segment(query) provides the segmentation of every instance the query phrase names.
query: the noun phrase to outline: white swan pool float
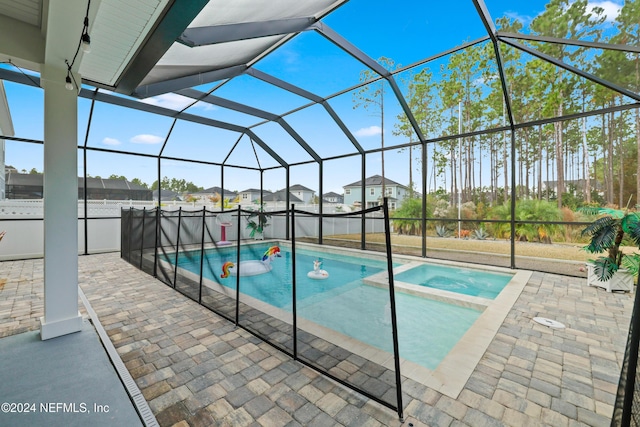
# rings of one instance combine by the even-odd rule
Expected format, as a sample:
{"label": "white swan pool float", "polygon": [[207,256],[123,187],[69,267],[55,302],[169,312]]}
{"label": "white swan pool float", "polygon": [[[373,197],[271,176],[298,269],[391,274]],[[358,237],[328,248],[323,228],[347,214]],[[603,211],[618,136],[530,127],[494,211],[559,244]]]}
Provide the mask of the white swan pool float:
{"label": "white swan pool float", "polygon": [[[279,246],[271,246],[264,254],[262,260],[249,260],[240,262],[240,276],[252,276],[266,273],[272,271],[271,260],[276,257],[281,257]],[[220,277],[222,278],[226,278],[230,276],[237,276],[237,269],[234,262],[226,262],[222,267],[223,272]]]}
{"label": "white swan pool float", "polygon": [[325,270],[320,269],[322,262],[317,260],[315,261],[314,262],[314,270],[308,272],[307,276],[312,279],[319,280],[327,279],[329,277],[329,273]]}

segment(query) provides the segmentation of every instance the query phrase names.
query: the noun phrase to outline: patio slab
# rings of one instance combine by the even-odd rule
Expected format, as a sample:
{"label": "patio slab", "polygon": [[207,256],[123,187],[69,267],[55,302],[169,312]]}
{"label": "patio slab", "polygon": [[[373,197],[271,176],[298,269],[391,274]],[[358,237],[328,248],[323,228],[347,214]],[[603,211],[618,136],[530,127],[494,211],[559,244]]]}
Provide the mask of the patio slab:
{"label": "patio slab", "polygon": [[[401,425],[394,412],[330,380],[279,352],[248,333],[123,261],[115,253],[80,257],[80,284],[127,367],[162,426],[226,425],[233,426],[323,425],[352,426],[359,425]],[[403,379],[405,424],[436,426],[529,425],[608,425],[611,416],[634,295],[611,293],[585,285],[585,279],[534,272],[495,335],[457,398],[449,397],[408,378]],[[8,277],[8,282],[0,292],[0,334],[17,330],[16,318],[26,316],[23,308],[11,314],[13,307],[24,306],[26,299],[33,309],[29,315],[37,319],[40,280],[41,260],[0,262],[0,277]],[[533,317],[547,317],[566,324],[566,329],[551,329],[534,322]],[[12,297],[16,303],[6,303]],[[26,286],[29,292],[20,291]]]}

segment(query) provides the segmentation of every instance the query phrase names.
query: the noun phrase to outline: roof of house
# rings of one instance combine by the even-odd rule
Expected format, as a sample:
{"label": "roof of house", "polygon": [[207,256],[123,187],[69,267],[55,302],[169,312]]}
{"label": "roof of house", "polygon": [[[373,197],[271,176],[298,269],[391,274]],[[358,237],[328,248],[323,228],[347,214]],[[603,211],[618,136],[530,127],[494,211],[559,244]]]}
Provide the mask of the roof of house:
{"label": "roof of house", "polygon": [[[148,189],[140,185],[121,179],[108,179],[89,177],[87,177],[87,189],[121,190],[130,191],[149,191]],[[12,172],[6,173],[6,185],[17,186],[28,186],[43,187],[43,174],[27,174]],[[84,188],[84,179],[78,176],[78,188]]]}
{"label": "roof of house", "polygon": [[[286,202],[286,190],[280,190],[273,193],[269,193],[269,194],[264,196],[263,201],[268,202]],[[300,199],[292,194],[289,194],[289,203],[303,203],[303,200]]]}
{"label": "roof of house", "polygon": [[43,174],[24,174],[12,172],[7,173],[5,178],[5,182],[7,186],[11,185],[18,186],[43,186]]}
{"label": "roof of house", "polygon": [[234,197],[238,194],[234,192],[229,190],[224,190],[220,187],[216,186],[214,186],[207,189],[200,191],[196,193],[193,193],[194,196],[203,196],[216,194],[220,195],[224,194],[224,196],[230,197]]}
{"label": "roof of house", "polygon": [[[95,189],[100,188],[104,189],[136,191],[150,191],[149,189],[142,186],[123,179],[114,179],[92,178],[87,178],[87,188],[91,188]],[[84,186],[82,178],[79,178],[79,188]]]}
{"label": "roof of house", "polygon": [[[180,198],[180,194],[172,191],[170,190],[162,189],[161,192],[161,200],[167,201],[167,200],[171,201],[172,200],[178,199]],[[156,200],[158,199],[158,190],[156,189],[157,190],[153,190],[153,199]]]}
{"label": "roof of house", "polygon": [[333,192],[329,192],[324,194],[323,193],[323,198],[334,197],[343,197],[343,195]]}
{"label": "roof of house", "polygon": [[[244,190],[239,192],[240,193],[259,193],[260,191],[260,189],[249,188],[249,189]],[[265,190],[264,189],[264,193],[270,193],[269,191]]]}
{"label": "roof of house", "polygon": [[291,191],[304,191],[315,192],[315,191],[304,186],[299,184],[295,184],[289,187],[290,192]]}
{"label": "roof of house", "polygon": [[[365,181],[365,186],[382,186],[382,176],[378,175],[374,175],[369,177]],[[404,188],[408,188],[406,186],[398,183],[385,177],[384,179],[385,185],[399,186]],[[349,187],[362,187],[362,180],[355,182],[344,186],[344,188]]]}

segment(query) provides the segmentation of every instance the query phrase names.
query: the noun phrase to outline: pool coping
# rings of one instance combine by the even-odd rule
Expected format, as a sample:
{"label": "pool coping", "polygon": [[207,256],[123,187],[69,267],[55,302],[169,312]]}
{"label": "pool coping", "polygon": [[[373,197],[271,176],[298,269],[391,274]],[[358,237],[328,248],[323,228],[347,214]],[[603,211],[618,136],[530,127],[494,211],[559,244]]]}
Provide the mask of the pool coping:
{"label": "pool coping", "polygon": [[[393,260],[405,260],[406,264],[394,268],[394,274],[413,267],[418,263],[428,263],[468,268],[512,274],[514,276],[494,300],[476,297],[394,281],[395,290],[439,301],[476,309],[482,311],[479,317],[433,371],[412,361],[401,359],[401,375],[433,389],[456,400],[530,278],[533,271],[525,270],[516,270],[500,267],[477,265],[469,266],[459,262],[445,260],[429,259],[408,255],[393,255]],[[300,328],[337,345],[345,342],[349,343],[349,351],[390,369],[394,369],[393,354],[384,351],[311,321],[299,317],[297,323]],[[386,255],[349,248],[336,248],[310,243],[296,242],[296,246],[333,254],[340,254],[378,260],[386,260]],[[242,302],[283,321],[292,322],[292,314],[242,293]],[[363,279],[363,283],[372,286],[388,286],[382,279],[387,272],[383,271]],[[261,244],[274,242],[283,247],[291,248],[291,242],[276,240],[262,240],[246,244]],[[199,275],[178,267],[182,274],[199,279]],[[205,281],[221,286],[216,282],[203,277],[203,285],[206,286]],[[158,260],[159,264],[167,261]]]}
{"label": "pool coping", "polygon": [[450,351],[429,378],[429,386],[452,398],[457,398],[501,326],[532,275],[532,271],[518,270],[514,276],[497,297],[488,305],[480,316]]}

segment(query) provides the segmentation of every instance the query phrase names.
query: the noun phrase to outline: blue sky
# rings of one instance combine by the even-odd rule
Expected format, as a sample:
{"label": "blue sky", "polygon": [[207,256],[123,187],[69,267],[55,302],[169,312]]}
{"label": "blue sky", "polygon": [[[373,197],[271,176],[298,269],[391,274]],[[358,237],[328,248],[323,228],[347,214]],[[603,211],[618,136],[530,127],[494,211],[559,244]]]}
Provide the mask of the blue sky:
{"label": "blue sky", "polygon": [[[385,1],[352,0],[323,20],[326,24],[373,58],[388,57],[400,65],[405,66],[486,34],[472,2],[468,0],[453,0],[446,2],[418,1]],[[256,68],[321,96],[327,96],[357,84],[364,66],[314,31],[302,34],[256,64]],[[89,146],[157,155],[173,120],[97,103],[88,142]],[[232,132],[179,121],[163,154],[197,160],[223,161],[232,146],[237,145],[227,162],[234,164],[267,167],[278,165],[260,147]],[[287,116],[285,120],[323,157],[356,152],[353,146],[321,107],[316,105]],[[249,77],[243,76],[223,85],[215,95],[279,114],[309,103],[304,99]],[[5,82],[17,137],[42,139],[42,91]],[[379,148],[382,128],[379,113],[355,108],[351,92],[328,101],[365,149]],[[113,174],[140,179],[150,184],[157,179],[156,160],[115,154],[90,153],[88,157],[88,174],[106,177]],[[254,133],[290,163],[310,160],[309,156],[279,125],[268,123],[253,128]],[[162,162],[162,176],[186,179],[206,188],[220,184],[220,168],[170,160]],[[342,192],[342,186],[360,179],[360,157],[324,162],[324,191]],[[520,20],[526,25],[544,9],[545,1],[516,2],[501,0],[486,0],[487,7],[494,20],[502,16]],[[5,162],[21,169],[42,169],[42,146],[8,142]],[[261,123],[261,119],[201,103],[188,109],[192,113],[245,126]],[[386,177],[403,184],[409,183],[408,153],[391,150],[385,156]],[[397,101],[387,89],[384,128],[385,146],[391,146],[408,142],[406,137],[393,136],[395,117],[402,112]],[[241,169],[225,168],[225,187],[234,190],[260,186],[259,173]],[[316,164],[291,168],[291,184],[300,183],[317,191],[319,171]],[[152,104],[178,109],[187,105],[189,100],[170,94],[146,100]],[[267,171],[264,175],[265,189],[276,190],[285,186],[283,171]],[[80,99],[78,142],[85,138],[89,101]],[[379,154],[367,157],[367,175],[380,174],[381,160]],[[612,17],[622,0],[591,3],[603,7]],[[79,176],[84,167],[80,157]],[[418,171],[414,169],[414,180],[418,180]],[[414,150],[414,157],[419,157],[419,150]]]}

